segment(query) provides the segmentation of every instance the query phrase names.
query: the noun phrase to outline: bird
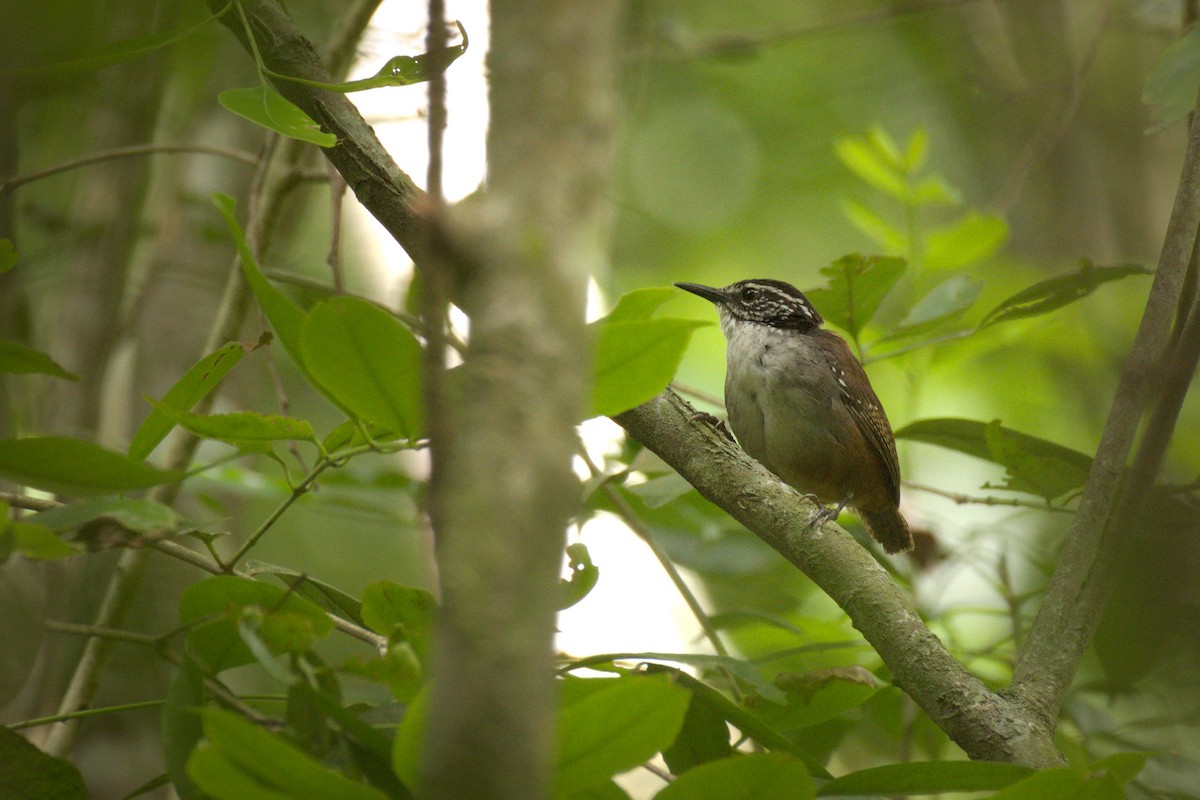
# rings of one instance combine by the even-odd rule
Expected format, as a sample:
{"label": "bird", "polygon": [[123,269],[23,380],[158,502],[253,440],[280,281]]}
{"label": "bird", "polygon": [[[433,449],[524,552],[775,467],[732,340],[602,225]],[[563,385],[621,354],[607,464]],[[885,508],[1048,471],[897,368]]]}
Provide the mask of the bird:
{"label": "bird", "polygon": [[727,342],[725,400],[730,426],[741,448],[784,482],[822,503],[839,503],[832,516],[848,505],[855,510],[870,534],[890,554],[913,549],[913,537],[899,509],[900,475],[893,430],[861,364],[842,337],[823,327],[824,319],[802,292],[785,281],[748,278],[720,288],[681,281],[674,286],[713,302],[719,314],[720,326]]}

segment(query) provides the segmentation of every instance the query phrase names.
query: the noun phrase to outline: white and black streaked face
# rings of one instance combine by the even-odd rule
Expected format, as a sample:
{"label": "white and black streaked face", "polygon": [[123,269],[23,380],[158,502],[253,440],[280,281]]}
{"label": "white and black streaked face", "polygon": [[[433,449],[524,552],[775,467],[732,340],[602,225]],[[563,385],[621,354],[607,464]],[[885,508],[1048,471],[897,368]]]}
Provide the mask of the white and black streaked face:
{"label": "white and black streaked face", "polygon": [[676,286],[714,302],[720,314],[723,328],[732,320],[755,323],[783,329],[802,331],[813,330],[823,324],[823,319],[800,290],[785,282],[771,279],[750,279],[737,282],[720,289],[691,283],[677,283]]}

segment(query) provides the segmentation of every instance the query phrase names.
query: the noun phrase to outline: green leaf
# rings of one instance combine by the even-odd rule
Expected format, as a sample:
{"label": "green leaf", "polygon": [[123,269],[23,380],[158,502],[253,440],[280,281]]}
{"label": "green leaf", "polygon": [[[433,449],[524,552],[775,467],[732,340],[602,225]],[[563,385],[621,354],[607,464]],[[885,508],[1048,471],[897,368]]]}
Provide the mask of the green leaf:
{"label": "green leaf", "polygon": [[646,287],[627,292],[620,297],[611,311],[602,320],[606,322],[622,322],[641,321],[650,319],[658,308],[665,303],[678,295],[678,290],[673,287]]}
{"label": "green leaf", "polygon": [[[0,339],[0,373],[29,374],[44,374],[77,381],[79,377],[67,371],[54,361],[49,355],[12,341]],[[5,270],[0,269],[0,274]]]}
{"label": "green leaf", "polygon": [[605,782],[614,775],[636,767],[670,745],[681,727],[691,694],[665,676],[645,676],[639,675],[610,679],[586,679],[595,682],[588,694],[562,708],[557,729],[558,742],[553,780],[554,795],[559,796],[585,790]]}
{"label": "green leaf", "polygon": [[18,260],[18,254],[14,242],[8,238],[0,238],[0,275],[12,269],[16,264]]}
{"label": "green leaf", "polygon": [[[245,612],[262,612],[268,619],[275,615],[288,615],[289,619],[280,619],[280,626],[294,625],[294,617],[304,620],[313,637],[322,637],[332,631],[333,623],[317,605],[297,595],[273,585],[236,576],[215,576],[192,585],[183,592],[180,601],[180,619],[182,623],[198,623],[188,631],[188,644],[194,654],[214,672],[253,662],[255,657],[240,635],[237,624]],[[268,633],[279,633],[281,637],[272,644],[282,645],[288,630],[271,631],[268,627]],[[283,646],[272,647],[274,653],[284,652]]]}
{"label": "green leaf", "polygon": [[830,781],[818,790],[818,796],[873,795],[918,795],[948,792],[973,792],[1003,789],[1033,774],[1035,770],[1013,764],[978,761],[930,761],[892,764],[853,772]]}
{"label": "green leaf", "polygon": [[[37,560],[51,560],[73,556],[81,552],[81,548],[59,538],[53,531],[40,525],[0,519],[0,549],[5,553],[15,552],[27,558]],[[0,503],[0,510],[6,510],[6,504]]]}
{"label": "green leaf", "polygon": [[210,22],[222,16],[232,5],[228,4],[219,11],[194,24],[165,32],[130,38],[109,44],[71,60],[49,64],[24,67],[9,71],[0,70],[0,77],[7,73],[42,79],[61,79],[83,74],[89,74],[110,66],[150,53],[188,37]]}
{"label": "green leaf", "polygon": [[75,495],[110,494],[183,480],[184,472],[161,470],[85,441],[60,437],[32,437],[18,440],[0,440],[0,476],[22,485],[60,494]]}
{"label": "green leaf", "polygon": [[315,434],[309,421],[296,418],[277,415],[267,415],[250,412],[237,412],[217,415],[203,415],[184,413],[179,416],[179,424],[190,432],[200,437],[220,440],[234,444],[250,444],[284,440],[315,441]]}
{"label": "green leaf", "polygon": [[958,318],[978,300],[984,283],[962,275],[956,275],[940,284],[929,292],[912,308],[894,331],[883,337],[880,341],[911,337],[930,332]]}
{"label": "green leaf", "polygon": [[188,412],[201,399],[220,383],[224,377],[243,357],[246,351],[239,342],[229,342],[196,363],[168,390],[159,403],[162,409],[156,407],[138,429],[130,444],[128,454],[133,459],[144,460],[167,435],[175,424],[168,412]]}
{"label": "green leaf", "polygon": [[570,580],[560,580],[560,593],[559,610],[571,607],[581,601],[597,584],[599,577],[599,570],[592,562],[586,545],[579,543],[573,543],[566,548],[570,567],[572,571]]}
{"label": "green leaf", "polygon": [[730,757],[733,751],[730,743],[728,726],[724,716],[693,693],[680,732],[670,747],[662,751],[663,759],[672,773],[678,776],[700,765]]}
{"label": "green leaf", "polygon": [[111,497],[85,500],[64,505],[34,514],[26,520],[59,532],[64,532],[88,527],[95,523],[114,524],[129,532],[144,535],[159,535],[177,529],[181,523],[181,517],[175,510],[165,505],[144,499]]}
{"label": "green leaf", "polygon": [[835,152],[840,161],[853,173],[867,184],[888,195],[901,200],[907,200],[909,191],[904,175],[893,161],[864,138],[842,138],[835,143]]}
{"label": "green leaf", "polygon": [[908,248],[908,238],[904,232],[861,203],[844,197],[841,202],[844,216],[857,228],[875,241],[888,252],[905,252]]}
{"label": "green leaf", "polygon": [[68,761],[45,754],[19,734],[4,726],[0,725],[0,777],[0,797],[16,800],[87,800],[88,793],[79,770]]}
{"label": "green leaf", "polygon": [[1007,224],[1002,217],[971,212],[950,227],[932,231],[925,240],[924,267],[931,270],[944,270],[959,269],[985,260],[997,252],[1007,239],[1008,231]]}
{"label": "green leaf", "polygon": [[423,429],[420,372],[421,347],[410,331],[394,317],[371,303],[351,297],[338,297],[315,305],[304,319],[301,337],[303,359],[312,378],[347,413],[403,435],[412,440],[420,436]]}
{"label": "green leaf", "polygon": [[[1056,768],[1038,771],[1008,786],[990,797],[989,800],[1062,800],[1074,797],[1074,793],[1084,785],[1084,777],[1074,770],[1067,768]],[[1009,764],[1010,769],[1019,768]]]}
{"label": "green leaf", "polygon": [[433,618],[438,605],[430,593],[422,589],[401,585],[388,581],[378,581],[367,586],[363,593],[361,614],[364,622],[371,630],[390,638],[395,637],[410,644],[422,661],[426,656],[433,625]]}
{"label": "green leaf", "polygon": [[632,321],[597,321],[590,326],[596,341],[592,395],[591,416],[613,416],[646,402],[665,388],[673,378],[695,329],[711,324],[703,321],[669,318]]}
{"label": "green leaf", "polygon": [[656,662],[663,661],[684,664],[709,670],[725,669],[730,671],[734,676],[748,685],[762,698],[781,705],[786,702],[786,694],[772,683],[764,679],[757,666],[750,662],[729,656],[709,654],[685,653],[637,652],[612,654],[607,657],[611,660]]}
{"label": "green leaf", "polygon": [[1084,485],[1091,466],[1092,457],[1046,440],[1003,427],[997,421],[990,423],[957,418],[935,418],[915,422],[897,431],[895,437],[937,445],[999,464],[1007,469],[1011,478],[1006,488],[1029,492],[1051,499]]}
{"label": "green leaf", "polygon": [[1002,322],[1032,317],[1048,313],[1085,297],[1105,283],[1122,279],[1134,275],[1149,275],[1153,272],[1139,265],[1094,266],[1090,259],[1081,259],[1079,271],[1041,281],[1007,298],[988,313],[979,324],[980,329]]}
{"label": "green leaf", "polygon": [[834,667],[801,674],[780,674],[774,682],[787,693],[787,706],[761,706],[758,710],[764,720],[778,730],[789,732],[817,725],[838,717],[847,711],[861,706],[873,697],[882,686],[870,671],[858,665],[846,667]]}
{"label": "green leaf", "polygon": [[361,603],[354,597],[331,585],[315,579],[305,573],[279,566],[260,562],[247,562],[246,573],[252,577],[261,574],[270,574],[282,581],[291,591],[307,599],[328,612],[359,625],[364,625],[361,615]]}
{"label": "green leaf", "polygon": [[924,126],[917,126],[911,134],[905,150],[903,161],[906,169],[910,172],[916,172],[923,168],[927,154],[928,132]]}
{"label": "green leaf", "polygon": [[429,685],[417,694],[407,706],[392,744],[392,769],[396,775],[414,794],[418,793],[420,770],[427,719],[429,696]]}
{"label": "green leaf", "polygon": [[829,278],[829,287],[811,290],[806,295],[828,321],[856,337],[871,320],[884,299],[903,275],[907,267],[906,260],[896,257],[877,256],[865,257],[855,253],[841,258],[820,271]]}
{"label": "green leaf", "polygon": [[1117,753],[1098,760],[1089,765],[1088,772],[1093,773],[1102,771],[1107,773],[1123,786],[1139,775],[1148,759],[1154,757],[1157,753],[1142,751]]}
{"label": "green leaf", "polygon": [[287,137],[329,148],[337,145],[337,138],[334,134],[323,131],[318,124],[301,109],[286,99],[274,89],[264,83],[254,87],[225,90],[218,95],[218,102],[229,111],[253,123]]}
{"label": "green leaf", "polygon": [[[208,708],[203,713],[203,730],[211,749],[194,751],[187,770],[200,789],[218,800],[243,800],[248,797],[290,798],[294,800],[388,800],[382,792],[346,777],[314,759],[280,736],[222,709]],[[200,757],[199,764],[196,758],[202,751],[214,754]]]}
{"label": "green leaf", "polygon": [[166,692],[160,726],[163,756],[167,774],[181,800],[191,800],[198,797],[199,790],[187,775],[187,762],[203,733],[200,714],[205,698],[203,683],[203,672],[194,659],[186,656]]}
{"label": "green leaf", "polygon": [[1200,84],[1200,27],[1193,25],[1182,36],[1163,51],[1152,66],[1145,83],[1142,99],[1143,103],[1156,108],[1146,133],[1158,133],[1185,116],[1195,108]]}
{"label": "green leaf", "polygon": [[239,254],[243,275],[287,351],[303,370],[304,365],[300,344],[301,329],[305,318],[304,311],[271,285],[261,271],[254,256],[236,219],[234,199],[221,193],[216,193],[211,196],[212,201],[222,215]]}
{"label": "green leaf", "polygon": [[802,762],[785,754],[775,753],[757,753],[732,757],[708,763],[691,770],[666,786],[654,796],[656,800],[757,800],[762,797],[777,800],[809,800],[814,797],[813,782]]}

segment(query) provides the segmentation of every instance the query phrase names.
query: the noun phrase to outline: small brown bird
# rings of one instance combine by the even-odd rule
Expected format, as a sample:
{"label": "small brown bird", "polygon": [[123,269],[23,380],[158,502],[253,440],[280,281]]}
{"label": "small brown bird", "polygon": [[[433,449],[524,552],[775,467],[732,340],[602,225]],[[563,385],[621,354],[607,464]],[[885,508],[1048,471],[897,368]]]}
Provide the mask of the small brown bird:
{"label": "small brown bird", "polygon": [[675,286],[714,302],[727,343],[726,405],[732,430],[743,449],[786,483],[821,500],[854,507],[870,534],[890,553],[913,549],[913,540],[906,521],[899,512],[899,467],[892,428],[863,368],[842,337],[822,328],[823,318],[798,289],[783,281],[751,278],[720,288],[678,282]]}

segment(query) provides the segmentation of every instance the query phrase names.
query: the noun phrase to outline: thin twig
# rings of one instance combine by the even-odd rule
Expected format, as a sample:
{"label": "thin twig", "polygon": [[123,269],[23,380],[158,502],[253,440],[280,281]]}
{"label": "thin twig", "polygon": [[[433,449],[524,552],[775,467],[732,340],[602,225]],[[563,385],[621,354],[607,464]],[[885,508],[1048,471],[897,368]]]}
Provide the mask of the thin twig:
{"label": "thin twig", "polygon": [[1021,507],[1057,513],[1074,514],[1073,510],[1063,507],[1036,501],[1019,498],[1003,498],[991,496],[976,496],[948,491],[932,486],[905,480],[901,483],[904,487],[940,496],[960,505],[967,504],[975,504],[989,506]]}
{"label": "thin twig", "polygon": [[11,506],[11,507],[34,511],[42,511],[57,507],[62,504],[57,501],[32,497],[12,492],[0,491],[0,502],[4,502]]}
{"label": "thin twig", "polygon": [[90,165],[116,159],[158,154],[190,153],[215,156],[243,162],[252,166],[257,166],[260,160],[255,154],[230,148],[190,144],[146,144],[121,147],[100,151],[84,157],[60,163],[53,166],[32,172],[0,180],[0,195],[21,186],[44,178]]}

